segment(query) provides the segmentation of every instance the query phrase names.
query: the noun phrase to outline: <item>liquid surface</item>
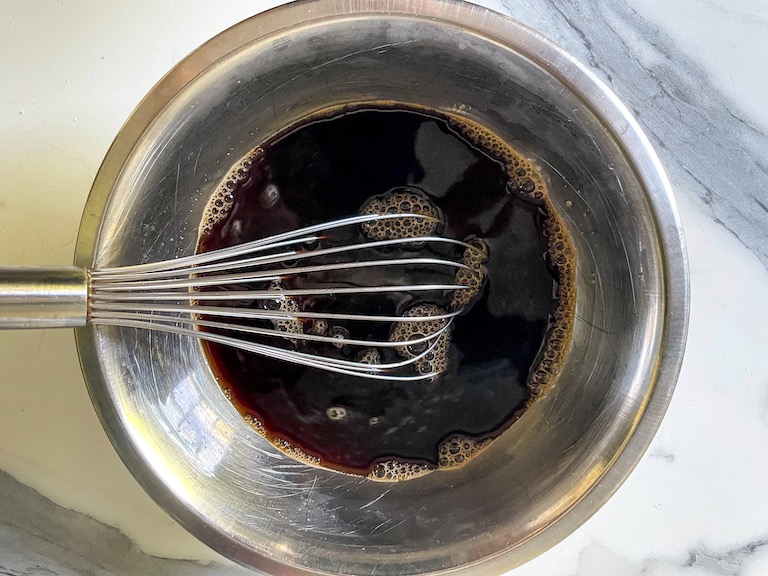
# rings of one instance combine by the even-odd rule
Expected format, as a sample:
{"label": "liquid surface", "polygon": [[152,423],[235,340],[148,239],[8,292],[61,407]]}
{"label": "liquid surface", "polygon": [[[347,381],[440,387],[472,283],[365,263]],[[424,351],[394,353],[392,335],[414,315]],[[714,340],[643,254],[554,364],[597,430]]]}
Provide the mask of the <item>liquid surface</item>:
{"label": "liquid surface", "polygon": [[[385,481],[401,480],[466,464],[503,432],[552,384],[569,341],[574,301],[572,248],[548,197],[545,181],[537,168],[493,134],[468,119],[406,105],[365,105],[332,109],[292,126],[262,144],[233,168],[212,197],[202,224],[198,252],[203,252],[357,214],[386,202],[423,203],[423,210],[440,214],[440,236],[481,242],[487,252],[485,283],[474,293],[461,296],[399,293],[376,298],[366,295],[290,298],[279,305],[288,310],[401,314],[413,309],[442,311],[467,307],[454,321],[442,353],[436,348],[429,368],[442,362],[445,372],[428,380],[402,382],[378,381],[320,371],[210,343],[204,343],[207,358],[225,394],[255,430],[291,456],[311,464]],[[315,320],[283,320],[280,330],[388,340],[396,329],[388,325]],[[381,271],[350,270],[325,281],[329,286],[361,286],[381,281]],[[324,241],[331,245],[375,239],[377,226],[356,226]],[[271,289],[286,290],[317,284],[319,278],[300,275],[272,282]],[[273,339],[279,346],[317,352],[329,350],[328,346]],[[390,273],[397,282],[407,283],[420,273],[435,272],[416,269]],[[362,354],[343,344],[327,353],[343,358]],[[360,259],[382,258],[373,250],[360,254]],[[263,308],[264,302],[246,305]],[[422,252],[426,247],[405,248]]]}

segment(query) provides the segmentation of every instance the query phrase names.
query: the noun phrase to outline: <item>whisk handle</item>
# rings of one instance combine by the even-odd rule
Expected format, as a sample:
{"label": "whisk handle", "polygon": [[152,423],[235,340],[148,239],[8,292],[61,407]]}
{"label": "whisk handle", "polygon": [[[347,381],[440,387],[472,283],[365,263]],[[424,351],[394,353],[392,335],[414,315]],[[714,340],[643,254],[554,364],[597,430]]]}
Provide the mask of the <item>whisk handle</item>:
{"label": "whisk handle", "polygon": [[74,267],[44,267],[0,267],[0,329],[50,328],[83,326],[87,323],[88,297],[88,284],[87,273],[85,269]]}

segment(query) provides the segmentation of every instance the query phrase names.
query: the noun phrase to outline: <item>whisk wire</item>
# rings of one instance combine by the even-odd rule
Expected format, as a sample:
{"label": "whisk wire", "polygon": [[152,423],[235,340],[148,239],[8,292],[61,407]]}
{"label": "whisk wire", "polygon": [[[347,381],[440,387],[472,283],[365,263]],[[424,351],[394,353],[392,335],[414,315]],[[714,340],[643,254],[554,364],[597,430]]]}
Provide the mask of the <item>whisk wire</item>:
{"label": "whisk wire", "polygon": [[[272,249],[276,246],[283,246],[307,242],[300,237],[326,231],[333,229],[382,220],[411,218],[426,221],[439,222],[438,218],[416,213],[397,213],[395,214],[375,214],[350,217],[310,226],[233,246],[199,254],[181,257],[172,260],[101,269],[93,271],[94,276],[104,276],[117,275],[135,272],[145,273],[163,270],[176,270],[183,267],[198,266],[231,258],[241,258],[246,255]],[[470,244],[448,238],[441,238],[443,240],[472,249],[477,249]],[[312,236],[312,240],[318,240],[317,236]]]}
{"label": "whisk wire", "polygon": [[437,376],[434,372],[425,374],[409,375],[382,373],[387,370],[404,367],[418,361],[432,352],[440,340],[436,340],[423,352],[402,362],[385,365],[368,364],[361,362],[348,361],[287,350],[276,347],[243,340],[220,334],[191,329],[181,326],[136,320],[115,321],[115,322],[106,321],[102,324],[111,324],[123,327],[130,327],[177,334],[228,346],[238,349],[300,365],[316,368],[336,373],[353,376],[363,376],[370,379],[404,381],[416,381]]}
{"label": "whisk wire", "polygon": [[[461,314],[462,309],[444,314],[419,316],[376,315],[372,314],[318,312],[304,311],[292,312],[230,307],[190,305],[170,305],[140,304],[131,304],[131,310],[146,312],[194,314],[206,316],[220,316],[233,318],[257,320],[284,320],[309,319],[395,323],[402,322],[430,322],[450,319]],[[93,304],[90,315],[90,320],[95,323],[110,316],[110,312],[125,312],[125,306],[120,303]]]}
{"label": "whisk wire", "polygon": [[307,333],[291,333],[287,334],[283,331],[246,325],[212,321],[194,317],[167,316],[135,312],[116,312],[108,315],[98,316],[98,324],[115,324],[119,321],[142,321],[172,324],[176,323],[193,326],[259,335],[284,339],[288,337],[293,340],[330,343],[367,347],[386,348],[417,346],[432,341],[451,327],[451,319],[447,319],[442,327],[426,336],[422,335],[405,340],[392,341],[370,340],[350,338],[346,338],[341,341],[336,337]]}
{"label": "whisk wire", "polygon": [[385,260],[335,263],[330,264],[289,268],[278,270],[255,271],[246,273],[217,275],[213,276],[198,276],[198,271],[194,270],[196,276],[164,280],[146,280],[142,278],[137,280],[107,280],[95,279],[93,286],[94,291],[145,290],[157,290],[171,288],[190,288],[238,284],[246,282],[269,281],[295,275],[353,269],[377,267],[415,265],[448,267],[458,269],[470,269],[472,268],[460,262],[435,258],[402,258]]}
{"label": "whisk wire", "polygon": [[[200,275],[218,271],[257,267],[265,265],[278,263],[283,264],[297,260],[315,258],[366,249],[377,248],[384,248],[402,245],[415,244],[444,244],[474,250],[479,250],[470,244],[448,238],[436,236],[420,236],[422,237],[399,238],[375,241],[315,250],[298,252],[294,250],[281,253],[241,259],[234,261],[227,260],[214,263],[198,265],[194,264],[148,272],[138,272],[132,271],[132,267],[119,268],[94,271],[94,278],[104,285],[109,282],[128,281],[138,281],[154,278],[176,277],[191,274]],[[190,257],[205,256],[222,252],[225,248]],[[281,268],[280,272],[286,272],[288,268]]]}
{"label": "whisk wire", "polygon": [[[415,381],[437,376],[432,363],[438,345],[448,337],[453,323],[482,281],[477,265],[488,256],[479,245],[436,235],[408,236],[343,243],[348,234],[336,235],[337,229],[389,219],[403,219],[399,226],[407,225],[407,221],[440,223],[438,218],[416,213],[391,213],[356,216],[319,224],[230,247],[167,261],[91,271],[89,291],[89,321],[93,324],[152,330],[187,336],[296,364],[341,374],[380,380]],[[350,307],[360,294],[378,295],[391,294],[390,302],[424,302],[434,298],[459,302],[444,309],[434,306],[417,306],[404,313],[385,313],[380,306],[340,312],[303,308],[303,298],[332,297],[338,310],[349,296]],[[363,322],[390,324],[389,338],[378,339],[367,336],[352,336],[342,325],[351,321],[350,329],[366,331]],[[373,285],[351,283],[349,274],[362,270],[369,281],[376,270]],[[393,248],[402,248],[410,254],[393,258]],[[353,347],[362,348],[357,360],[344,357],[354,353]],[[463,257],[454,259],[446,254],[460,252]],[[403,372],[414,365],[417,374]],[[341,323],[329,332],[328,323]],[[456,297],[469,289],[470,297]],[[403,359],[392,359],[392,349]],[[414,255],[428,249],[430,255]],[[450,279],[440,283],[439,275]],[[327,240],[331,245],[315,245]],[[323,330],[314,329],[325,322]],[[370,356],[370,350],[382,351]],[[371,332],[381,334],[381,327]]]}

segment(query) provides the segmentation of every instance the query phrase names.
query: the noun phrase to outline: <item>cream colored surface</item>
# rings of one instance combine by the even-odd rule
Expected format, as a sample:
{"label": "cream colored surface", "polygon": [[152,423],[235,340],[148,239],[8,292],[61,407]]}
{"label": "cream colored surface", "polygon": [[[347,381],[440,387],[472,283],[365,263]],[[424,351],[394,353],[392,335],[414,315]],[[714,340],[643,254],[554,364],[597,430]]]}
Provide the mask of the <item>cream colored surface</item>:
{"label": "cream colored surface", "polygon": [[[565,541],[515,572],[521,576],[755,576],[768,574],[768,499],[764,496],[768,469],[768,359],[766,355],[768,279],[763,261],[768,230],[757,217],[768,211],[765,162],[768,139],[758,127],[768,125],[760,87],[765,88],[767,16],[761,0],[614,1],[481,0],[477,3],[513,15],[538,29],[591,65],[634,108],[669,168],[689,242],[692,288],[691,336],[680,382],[667,416],[651,448],[629,480],[597,514]],[[56,2],[0,2],[0,262],[4,264],[70,264],[80,213],[98,165],[127,115],[157,80],[192,49],[236,21],[281,2],[277,0],[231,1],[216,7],[203,0],[111,2],[88,0]],[[0,467],[57,503],[119,528],[147,552],[158,555],[209,560],[217,556],[179,527],[143,493],[114,453],[93,411],[80,373],[71,331],[0,333]],[[42,573],[36,556],[40,536],[31,532],[22,549],[29,556],[6,570],[13,574]],[[703,152],[712,140],[718,145],[715,163]],[[89,573],[113,573],[109,567],[95,566]],[[0,573],[8,557],[7,550],[0,549]]]}
{"label": "cream colored surface", "polygon": [[[207,2],[152,2],[146,0],[128,3],[98,2],[4,2],[0,7],[0,172],[0,262],[7,264],[71,264],[81,211],[100,162],[124,120],[152,85],[179,60],[211,36],[275,2],[244,3],[213,14]],[[0,467],[61,505],[75,509],[121,529],[149,554],[206,560],[220,558],[170,519],[140,488],[115,454],[94,412],[84,386],[71,330],[0,333]]]}

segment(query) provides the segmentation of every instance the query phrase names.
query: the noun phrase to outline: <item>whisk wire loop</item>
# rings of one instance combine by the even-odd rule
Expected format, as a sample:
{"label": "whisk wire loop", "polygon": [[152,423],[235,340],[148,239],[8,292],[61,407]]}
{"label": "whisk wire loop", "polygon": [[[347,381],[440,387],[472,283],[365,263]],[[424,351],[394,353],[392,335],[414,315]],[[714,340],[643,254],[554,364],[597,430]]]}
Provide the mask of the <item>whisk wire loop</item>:
{"label": "whisk wire loop", "polygon": [[[416,213],[364,214],[318,224],[230,247],[165,261],[94,270],[90,274],[88,319],[92,324],[157,331],[190,337],[306,367],[377,380],[412,381],[433,378],[440,372],[431,361],[443,351],[456,319],[470,297],[450,297],[468,291],[475,294],[484,279],[477,263],[488,257],[482,246],[433,234],[344,242],[350,235],[339,230],[382,220],[409,218],[439,225],[439,218]],[[406,313],[399,311],[403,302],[447,301],[452,302],[443,309],[433,305],[413,305]],[[357,310],[352,301],[387,295],[374,306]],[[335,303],[330,308],[308,304],[318,298]],[[354,279],[359,272],[369,281],[363,284]]]}

